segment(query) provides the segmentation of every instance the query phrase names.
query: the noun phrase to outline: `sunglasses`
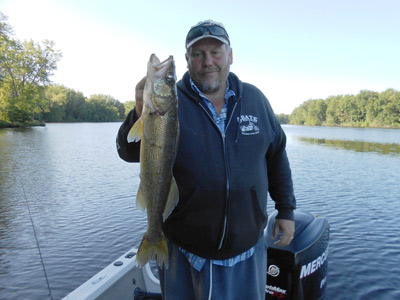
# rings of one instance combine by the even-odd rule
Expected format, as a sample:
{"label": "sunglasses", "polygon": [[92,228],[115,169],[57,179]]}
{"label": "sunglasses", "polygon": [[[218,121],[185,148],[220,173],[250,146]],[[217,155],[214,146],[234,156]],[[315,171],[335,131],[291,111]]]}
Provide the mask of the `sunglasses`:
{"label": "sunglasses", "polygon": [[229,37],[225,29],[217,25],[205,26],[204,27],[203,25],[192,28],[187,35],[186,40],[186,44],[190,43],[190,41],[206,34],[209,33],[212,35],[217,36],[223,37],[229,41]]}

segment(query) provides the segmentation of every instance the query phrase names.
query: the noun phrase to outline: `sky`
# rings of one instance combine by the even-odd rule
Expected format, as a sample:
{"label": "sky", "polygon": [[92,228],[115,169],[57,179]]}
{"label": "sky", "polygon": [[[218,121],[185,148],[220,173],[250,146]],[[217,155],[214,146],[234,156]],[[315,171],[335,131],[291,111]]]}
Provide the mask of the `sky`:
{"label": "sky", "polygon": [[233,62],[231,69],[241,80],[256,85],[268,98],[275,112],[289,114],[305,101],[312,99],[325,99],[333,95],[357,94],[362,90],[383,91],[389,88],[400,90],[400,0],[390,0],[205,0],[200,1],[164,0],[138,1],[132,0],[0,0],[0,11],[8,17],[8,24],[12,26],[17,39],[41,42],[45,39],[55,41],[55,49],[61,50],[63,55],[51,81],[83,93],[87,97],[96,94],[109,95],[122,102],[134,100],[135,85],[145,75],[148,58],[154,52],[162,61],[172,54],[175,58],[178,79],[187,71],[184,41],[191,26],[202,20],[211,19],[223,23],[229,34],[233,51]]}

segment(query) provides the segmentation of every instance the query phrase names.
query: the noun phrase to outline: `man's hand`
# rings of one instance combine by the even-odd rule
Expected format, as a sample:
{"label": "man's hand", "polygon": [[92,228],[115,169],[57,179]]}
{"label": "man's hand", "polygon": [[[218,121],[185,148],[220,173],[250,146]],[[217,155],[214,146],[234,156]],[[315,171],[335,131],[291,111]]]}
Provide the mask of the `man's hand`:
{"label": "man's hand", "polygon": [[274,224],[272,237],[274,241],[278,236],[280,231],[282,234],[280,240],[279,240],[274,243],[276,246],[283,247],[289,245],[293,238],[294,233],[295,229],[295,225],[294,221],[290,220],[280,219],[275,219]]}
{"label": "man's hand", "polygon": [[146,75],[144,78],[142,78],[140,82],[136,85],[135,92],[136,110],[135,110],[138,117],[140,117],[142,113],[143,107],[143,95],[145,84],[147,77]]}

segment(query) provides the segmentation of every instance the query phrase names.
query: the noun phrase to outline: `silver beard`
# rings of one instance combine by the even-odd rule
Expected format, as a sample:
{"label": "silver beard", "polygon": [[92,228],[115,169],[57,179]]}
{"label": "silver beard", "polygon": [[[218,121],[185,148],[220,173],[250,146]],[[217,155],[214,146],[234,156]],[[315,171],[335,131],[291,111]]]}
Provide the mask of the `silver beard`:
{"label": "silver beard", "polygon": [[205,83],[201,83],[198,87],[199,87],[200,91],[206,94],[214,93],[218,91],[220,89],[220,85],[218,81],[216,81],[210,84]]}

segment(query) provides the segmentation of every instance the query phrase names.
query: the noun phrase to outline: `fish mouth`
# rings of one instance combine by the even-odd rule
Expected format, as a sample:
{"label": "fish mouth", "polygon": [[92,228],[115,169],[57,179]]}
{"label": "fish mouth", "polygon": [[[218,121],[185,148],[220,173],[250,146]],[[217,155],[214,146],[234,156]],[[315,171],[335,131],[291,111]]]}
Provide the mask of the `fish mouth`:
{"label": "fish mouth", "polygon": [[172,63],[173,67],[174,69],[175,67],[174,60],[172,55],[171,55],[165,60],[161,62],[155,54],[152,54],[150,59],[152,64],[152,67],[157,71],[161,70],[162,69],[168,68]]}

